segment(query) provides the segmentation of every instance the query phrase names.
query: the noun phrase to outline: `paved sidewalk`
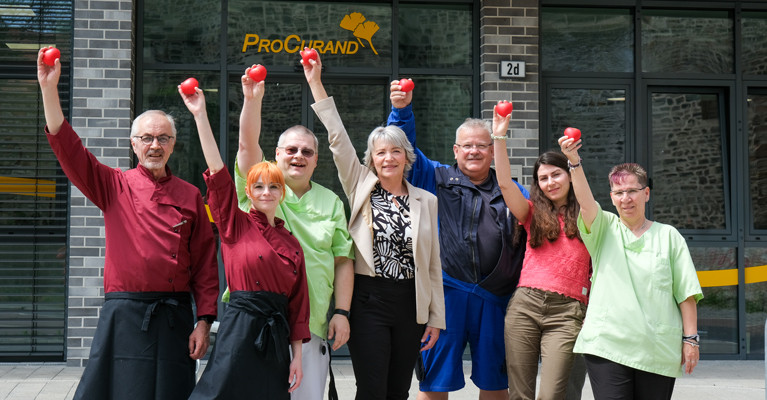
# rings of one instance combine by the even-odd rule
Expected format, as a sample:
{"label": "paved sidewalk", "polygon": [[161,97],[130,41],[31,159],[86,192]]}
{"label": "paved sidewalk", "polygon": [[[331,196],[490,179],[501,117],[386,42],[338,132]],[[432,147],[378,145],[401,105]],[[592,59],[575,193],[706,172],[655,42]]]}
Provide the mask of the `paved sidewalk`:
{"label": "paved sidewalk", "polygon": [[[732,400],[765,400],[765,370],[763,361],[709,361],[703,360],[691,376],[685,376],[677,380],[673,400]],[[83,369],[76,367],[67,367],[63,364],[53,363],[26,364],[14,363],[2,363],[0,367],[0,399],[15,400],[68,400],[73,398],[74,392]],[[355,391],[354,378],[350,362],[346,360],[336,360],[333,366],[340,399],[353,399]],[[475,400],[478,396],[478,390],[468,379],[470,372],[470,364],[464,363],[464,370],[467,378],[467,387],[450,395],[450,400]],[[593,399],[587,379],[583,394],[583,400]],[[417,382],[414,378],[409,397],[414,398],[417,391]]]}

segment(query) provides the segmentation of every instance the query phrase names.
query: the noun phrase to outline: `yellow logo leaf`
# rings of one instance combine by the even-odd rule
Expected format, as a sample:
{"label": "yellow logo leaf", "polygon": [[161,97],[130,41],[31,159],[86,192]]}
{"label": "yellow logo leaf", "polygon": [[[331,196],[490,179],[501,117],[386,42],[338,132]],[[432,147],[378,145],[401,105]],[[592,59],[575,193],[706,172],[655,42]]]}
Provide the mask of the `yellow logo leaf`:
{"label": "yellow logo leaf", "polygon": [[362,39],[366,40],[369,44],[374,54],[378,55],[376,50],[371,41],[372,37],[380,28],[374,21],[366,21],[366,18],[360,12],[354,12],[347,15],[345,15],[340,24],[340,27],[346,30],[352,31],[355,36],[362,47],[365,47],[361,40]]}

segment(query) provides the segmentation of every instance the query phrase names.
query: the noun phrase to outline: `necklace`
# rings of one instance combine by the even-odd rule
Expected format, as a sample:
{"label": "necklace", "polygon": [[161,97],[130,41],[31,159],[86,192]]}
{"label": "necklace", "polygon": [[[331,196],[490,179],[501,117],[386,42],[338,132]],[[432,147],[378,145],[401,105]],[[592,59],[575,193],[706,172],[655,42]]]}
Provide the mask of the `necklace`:
{"label": "necklace", "polygon": [[645,218],[641,226],[637,229],[636,230],[631,228],[625,221],[623,221],[624,225],[629,228],[632,232],[639,231],[637,232],[642,232],[644,229],[646,225],[648,220]]}

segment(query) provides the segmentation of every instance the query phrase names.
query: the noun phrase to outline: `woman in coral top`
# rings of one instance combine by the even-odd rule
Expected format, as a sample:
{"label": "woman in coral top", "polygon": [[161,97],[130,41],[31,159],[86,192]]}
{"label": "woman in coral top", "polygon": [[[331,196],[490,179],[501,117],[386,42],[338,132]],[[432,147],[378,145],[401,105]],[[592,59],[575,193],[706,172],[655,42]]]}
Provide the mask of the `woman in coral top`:
{"label": "woman in coral top", "polygon": [[[240,211],[233,179],[223,162],[208,120],[203,92],[197,87],[196,92],[190,95],[180,93],[197,124],[201,145],[209,169],[203,174],[208,188],[208,203],[220,235],[227,282],[231,291],[229,304],[221,321],[215,347],[203,374],[189,400],[253,398],[288,400],[292,391],[299,387],[302,377],[302,343],[310,341],[309,320],[309,301],[303,252],[298,242],[284,226],[284,222],[276,216],[276,210],[285,193],[285,182],[281,170],[274,164],[263,162],[252,166],[247,175],[246,193],[251,202],[250,213]],[[289,352],[289,345],[292,350],[292,361]]]}
{"label": "woman in coral top", "polygon": [[590,257],[580,237],[577,225],[579,206],[572,187],[569,169],[573,167],[561,153],[547,151],[537,159],[533,171],[533,183],[530,189],[530,200],[526,200],[512,179],[505,141],[510,116],[502,117],[494,110],[493,132],[495,165],[499,184],[507,206],[527,232],[528,240],[519,285],[508,305],[505,321],[505,340],[510,399],[534,399],[539,356],[542,367],[539,399],[564,399],[571,370],[574,360],[573,348],[585,315],[590,286]]}

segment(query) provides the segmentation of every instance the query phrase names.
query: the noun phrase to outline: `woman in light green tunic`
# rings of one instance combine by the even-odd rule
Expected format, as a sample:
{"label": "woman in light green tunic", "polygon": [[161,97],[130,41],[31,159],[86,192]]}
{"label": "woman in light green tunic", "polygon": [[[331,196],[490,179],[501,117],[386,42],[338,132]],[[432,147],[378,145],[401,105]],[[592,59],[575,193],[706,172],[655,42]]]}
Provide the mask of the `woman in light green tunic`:
{"label": "woman in light green tunic", "polygon": [[674,227],[645,218],[645,207],[651,195],[646,171],[637,164],[622,164],[613,168],[609,175],[612,202],[619,215],[604,211],[594,199],[585,176],[578,152],[582,143],[564,136],[558,141],[568,161],[574,190],[581,209],[578,223],[582,239],[592,258],[593,270],[591,296],[583,327],[575,344],[574,352],[584,354],[594,396],[597,400],[606,398],[643,399],[670,399],[676,377],[681,376],[683,366],[686,373],[691,373],[699,359],[699,337],[697,333],[697,302],[703,297],[693,262],[684,239]]}

